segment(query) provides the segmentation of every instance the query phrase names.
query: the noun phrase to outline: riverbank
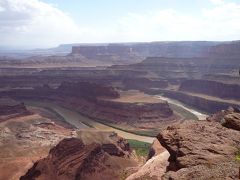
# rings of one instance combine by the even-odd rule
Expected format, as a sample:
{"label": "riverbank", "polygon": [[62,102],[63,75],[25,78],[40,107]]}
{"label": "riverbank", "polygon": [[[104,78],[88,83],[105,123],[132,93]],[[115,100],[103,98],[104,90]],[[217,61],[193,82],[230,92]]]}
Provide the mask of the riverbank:
{"label": "riverbank", "polygon": [[168,101],[169,104],[172,104],[181,108],[184,109],[192,114],[198,118],[198,120],[205,120],[208,116],[208,115],[202,112],[200,112],[192,108],[188,107],[182,103],[180,101],[176,100],[160,95],[159,95],[154,96],[158,99],[159,99],[163,100]]}
{"label": "riverbank", "polygon": [[109,131],[113,131],[117,133],[120,136],[126,139],[132,139],[144,142],[151,143],[152,143],[154,139],[153,137],[143,136],[138,135],[120,130],[106,125],[93,120],[89,118],[84,116],[77,112],[58,105],[53,103],[47,102],[38,102],[40,101],[28,102],[26,101],[25,103],[29,105],[35,106],[39,106],[51,108],[58,113],[69,123],[75,126],[79,130],[88,128],[92,127],[99,130]]}

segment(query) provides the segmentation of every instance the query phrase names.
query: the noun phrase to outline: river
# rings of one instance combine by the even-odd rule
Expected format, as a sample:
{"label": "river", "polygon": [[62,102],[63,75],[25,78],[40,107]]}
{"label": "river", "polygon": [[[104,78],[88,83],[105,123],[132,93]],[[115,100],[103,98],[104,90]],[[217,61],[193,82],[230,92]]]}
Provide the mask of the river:
{"label": "river", "polygon": [[82,115],[76,111],[68,109],[50,102],[38,102],[34,101],[36,102],[25,102],[31,106],[35,106],[49,108],[53,109],[56,112],[64,118],[68,123],[73,125],[74,126],[78,129],[85,129],[90,128],[88,125],[95,128],[96,129],[106,131],[113,131],[117,133],[120,136],[126,139],[132,139],[144,142],[151,143],[152,143],[154,139],[153,137],[143,136],[138,135],[127,132],[105,125],[87,117]]}
{"label": "river", "polygon": [[169,104],[173,104],[182,108],[190,112],[196,116],[198,116],[196,117],[200,120],[205,120],[208,115],[200,112],[194,109],[187,107],[182,103],[176,100],[165,97],[160,95],[156,95],[155,97],[159,99],[161,99],[167,101],[168,101]]}
{"label": "river", "polygon": [[[153,137],[143,136],[138,135],[120,130],[113,127],[111,127],[101,123],[82,115],[76,111],[68,109],[50,102],[43,102],[36,101],[32,102],[26,102],[31,106],[38,106],[52,109],[64,118],[68,123],[73,125],[74,126],[78,129],[86,129],[92,127],[99,130],[108,131],[113,131],[117,133],[120,136],[126,139],[132,139],[145,142],[152,143],[154,139]],[[205,119],[209,115],[205,114],[204,114],[186,106],[180,102],[157,94],[156,98],[168,101],[169,104],[173,104],[182,108],[190,112],[196,116],[197,116],[199,120],[201,120]]]}

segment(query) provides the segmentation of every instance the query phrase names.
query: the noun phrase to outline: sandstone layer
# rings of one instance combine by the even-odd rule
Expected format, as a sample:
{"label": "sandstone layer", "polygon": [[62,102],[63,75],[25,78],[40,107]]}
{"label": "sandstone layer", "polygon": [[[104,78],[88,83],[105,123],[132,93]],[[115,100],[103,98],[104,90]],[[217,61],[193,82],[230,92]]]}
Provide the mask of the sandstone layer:
{"label": "sandstone layer", "polygon": [[145,95],[142,93],[136,92],[136,94],[140,94],[140,96],[134,96],[134,93],[129,95],[120,95],[118,91],[111,87],[97,84],[95,83],[81,82],[77,83],[62,83],[58,88],[54,89],[47,86],[39,87],[32,90],[16,90],[6,92],[2,92],[3,95],[7,95],[11,97],[32,100],[37,99],[35,100],[43,99],[52,101],[66,107],[75,109],[82,114],[91,118],[98,120],[116,124],[116,123],[120,123],[139,124],[145,127],[145,123],[149,123],[153,125],[153,129],[155,127],[154,123],[159,123],[159,122],[176,120],[177,118],[173,113],[173,112],[166,101],[157,100],[150,96]]}
{"label": "sandstone layer", "polygon": [[230,106],[234,107],[238,107],[239,103],[238,102],[240,101],[232,100],[227,100],[211,96],[207,96],[200,94],[195,94],[182,91],[170,90],[159,90],[149,89],[151,90],[146,90],[147,93],[152,94],[156,94],[164,93],[164,95],[173,99],[175,99],[185,104],[190,106],[208,113],[215,113],[224,109],[226,109]]}
{"label": "sandstone layer", "polygon": [[[36,162],[33,166],[25,175],[20,178],[22,180],[35,179],[33,178],[44,179],[87,179],[92,179],[96,180],[107,179],[120,179],[120,173],[124,168],[135,165],[134,161],[125,155],[130,153],[130,149],[125,147],[129,145],[123,143],[122,146],[116,146],[113,144],[102,144],[93,143],[86,145],[79,139],[75,138],[71,138],[62,140],[57,146],[50,150],[49,155],[45,158]],[[123,153],[118,153],[121,151]]]}
{"label": "sandstone layer", "polygon": [[213,81],[201,80],[187,80],[182,82],[179,88],[179,90],[184,91],[209,95],[227,99],[231,99],[240,100],[240,85],[234,84],[226,84],[218,82]]}
{"label": "sandstone layer", "polygon": [[25,173],[32,166],[33,162],[47,155],[50,148],[55,145],[61,140],[65,138],[74,136],[74,131],[59,125],[50,119],[49,118],[51,117],[55,118],[54,115],[48,116],[48,118],[41,115],[31,111],[31,114],[16,116],[6,119],[0,123],[0,167],[1,171],[0,175],[0,179],[17,179]]}
{"label": "sandstone layer", "polygon": [[239,162],[237,162],[236,157],[239,152],[240,146],[240,132],[235,130],[230,129],[223,127],[220,123],[216,122],[200,121],[202,122],[189,121],[181,124],[180,125],[170,126],[163,132],[159,134],[157,138],[163,146],[167,149],[170,154],[169,162],[168,171],[163,177],[163,179],[227,179],[237,179],[239,175],[238,173],[239,167]]}
{"label": "sandstone layer", "polygon": [[11,118],[20,116],[24,116],[30,114],[30,113],[26,108],[24,104],[25,103],[18,102],[12,99],[8,98],[1,98],[0,96],[0,122],[8,119]]}

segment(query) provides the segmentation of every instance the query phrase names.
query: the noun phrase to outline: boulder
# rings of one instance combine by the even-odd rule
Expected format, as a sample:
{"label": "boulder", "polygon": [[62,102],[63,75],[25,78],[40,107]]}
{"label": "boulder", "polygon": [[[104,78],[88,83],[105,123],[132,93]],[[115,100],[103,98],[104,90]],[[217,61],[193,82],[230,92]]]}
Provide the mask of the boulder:
{"label": "boulder", "polygon": [[240,112],[238,108],[229,107],[227,110],[223,110],[219,112],[214,114],[207,118],[208,121],[214,121],[219,122],[225,127],[236,130],[240,131]]}
{"label": "boulder", "polygon": [[240,147],[240,132],[235,130],[230,129],[223,127],[220,123],[216,122],[200,121],[187,121],[181,124],[170,126],[164,131],[157,136],[158,139],[162,146],[166,148],[170,154],[169,161],[169,165],[167,168],[168,172],[164,175],[164,179],[223,179],[230,178],[234,179],[238,178],[238,171],[239,165],[236,159],[236,154],[239,153]]}

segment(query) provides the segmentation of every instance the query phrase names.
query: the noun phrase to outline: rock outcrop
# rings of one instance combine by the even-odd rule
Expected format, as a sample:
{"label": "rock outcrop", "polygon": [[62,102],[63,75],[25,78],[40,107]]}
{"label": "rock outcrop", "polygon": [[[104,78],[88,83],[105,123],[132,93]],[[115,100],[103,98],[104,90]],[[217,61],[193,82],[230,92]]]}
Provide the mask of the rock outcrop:
{"label": "rock outcrop", "polygon": [[239,176],[238,172],[239,166],[238,162],[236,160],[236,156],[239,151],[240,147],[240,132],[235,130],[230,129],[223,127],[220,123],[216,122],[200,121],[201,122],[191,121],[187,121],[183,123],[178,125],[170,126],[164,131],[157,136],[158,139],[162,145],[162,146],[166,148],[170,154],[169,163],[167,169],[167,173],[163,177],[163,179],[225,179],[237,179]]}
{"label": "rock outcrop", "polygon": [[150,150],[149,148],[149,152],[147,160],[151,159],[151,158],[160,154],[164,152],[165,151],[167,150],[160,144],[160,142],[156,139],[155,138],[152,144]]}
{"label": "rock outcrop", "polygon": [[6,98],[1,98],[0,96],[0,121],[19,116],[22,116],[30,114],[30,113],[25,106],[24,103],[18,102],[12,99]]}
{"label": "rock outcrop", "polygon": [[223,126],[228,128],[233,129],[240,131],[240,112],[239,108],[234,108],[230,107],[226,110],[223,110],[208,117],[207,120],[209,121],[213,121],[221,123]]}
{"label": "rock outcrop", "polygon": [[131,166],[131,162],[129,158],[123,156],[123,154],[116,153],[117,150],[114,144],[104,144],[92,143],[87,145],[82,142],[82,140],[75,138],[63,139],[56,147],[55,147],[50,150],[49,155],[45,158],[36,162],[33,166],[25,175],[20,178],[22,180],[27,180],[36,178],[41,179],[79,179],[92,179],[96,180],[107,179],[120,179],[119,173],[122,168],[121,163],[130,163],[126,166]]}
{"label": "rock outcrop", "polygon": [[6,121],[5,117],[0,123],[0,180],[11,179],[17,179],[27,172],[27,170],[34,164],[32,163],[41,158],[46,156],[53,145],[55,145],[60,141],[65,138],[74,136],[74,131],[58,124],[54,114],[50,114],[45,111],[43,113],[37,112],[32,111],[32,108],[28,108],[31,114],[8,116]]}

